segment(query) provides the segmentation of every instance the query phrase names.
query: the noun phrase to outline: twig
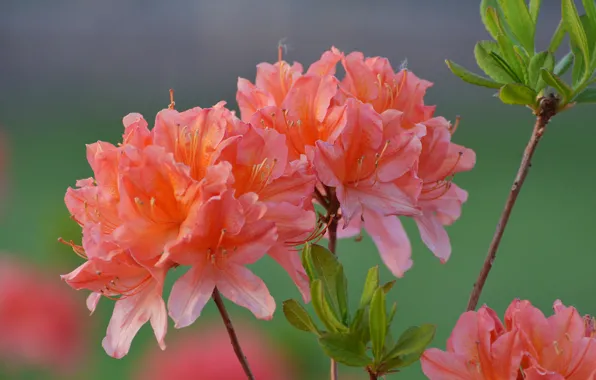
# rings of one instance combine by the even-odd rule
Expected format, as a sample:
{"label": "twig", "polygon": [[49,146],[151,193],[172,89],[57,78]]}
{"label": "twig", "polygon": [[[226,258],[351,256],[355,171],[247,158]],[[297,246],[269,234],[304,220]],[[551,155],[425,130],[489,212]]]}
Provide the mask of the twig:
{"label": "twig", "polygon": [[232,323],[231,321],[220,294],[217,288],[215,288],[212,294],[212,297],[220,313],[223,320],[229,336],[236,355],[246,375],[248,380],[255,380],[254,376],[251,371],[247,360],[242,350]]}
{"label": "twig", "polygon": [[[328,244],[328,248],[334,255],[336,254],[337,236],[338,219],[337,217],[339,209],[339,202],[336,196],[334,189],[326,188],[327,202],[326,201],[327,215],[328,221],[329,221],[327,230],[329,238]],[[337,367],[337,363],[331,358],[330,379],[333,380],[338,380]]]}
{"label": "twig", "polygon": [[468,302],[467,311],[475,310],[488,275],[493,265],[500,242],[519,193],[527,175],[530,167],[532,157],[550,119],[556,114],[558,105],[558,99],[552,95],[540,100],[539,108],[536,112],[537,117],[531,137],[526,147],[516,176],[508,197],[503,211],[498,223],[484,263],[476,281]]}

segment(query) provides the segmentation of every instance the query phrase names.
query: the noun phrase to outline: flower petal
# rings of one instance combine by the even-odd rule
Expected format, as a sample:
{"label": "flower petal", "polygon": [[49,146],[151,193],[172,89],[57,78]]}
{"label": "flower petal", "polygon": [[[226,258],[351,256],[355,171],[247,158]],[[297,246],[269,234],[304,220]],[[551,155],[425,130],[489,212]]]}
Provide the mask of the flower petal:
{"label": "flower petal", "polygon": [[218,275],[216,279],[216,285],[223,295],[230,300],[238,305],[249,309],[257,318],[268,320],[272,318],[275,310],[275,302],[263,281],[248,269],[242,266],[230,262]]}
{"label": "flower petal", "polygon": [[431,348],[426,350],[420,360],[423,373],[431,380],[481,380],[485,378],[480,374],[470,370],[466,362],[465,357],[455,354],[456,353],[445,352],[435,348]]}
{"label": "flower petal", "polygon": [[440,222],[436,215],[431,211],[426,211],[423,209],[423,215],[414,217],[422,239],[425,244],[442,263],[445,263],[449,258],[451,254],[451,246],[449,237],[444,227]]}
{"label": "flower petal", "polygon": [[310,301],[310,289],[308,277],[301,262],[300,255],[294,248],[288,247],[282,244],[278,244],[270,249],[268,253],[290,276],[298,288],[306,304]]}
{"label": "flower petal", "polygon": [[156,337],[161,348],[164,349],[165,345],[163,340],[167,329],[167,316],[165,304],[161,296],[161,291],[154,286],[150,284],[144,290],[132,296],[129,296],[117,301],[108,327],[106,336],[103,340],[102,344],[106,352],[109,355],[115,358],[121,358],[127,354],[130,348],[131,343],[141,326],[150,320],[154,329]]}
{"label": "flower petal", "polygon": [[395,277],[402,277],[406,271],[412,267],[411,252],[411,246],[406,233],[401,223],[397,217],[393,216],[384,216],[374,212],[366,210],[364,213],[364,227],[375,243],[383,261]]}

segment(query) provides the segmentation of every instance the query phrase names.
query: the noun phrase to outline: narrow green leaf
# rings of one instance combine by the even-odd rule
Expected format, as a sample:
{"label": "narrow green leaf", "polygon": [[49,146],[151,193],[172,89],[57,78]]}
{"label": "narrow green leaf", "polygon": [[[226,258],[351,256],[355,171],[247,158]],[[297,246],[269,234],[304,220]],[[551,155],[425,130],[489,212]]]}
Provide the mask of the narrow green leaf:
{"label": "narrow green leaf", "polygon": [[322,283],[320,279],[316,279],[311,284],[311,295],[312,303],[316,313],[327,329],[333,332],[344,332],[348,330],[346,326],[341,323],[331,309],[325,297]]}
{"label": "narrow green leaf", "polygon": [[493,38],[496,39],[496,36],[500,33],[499,29],[499,25],[495,21],[495,20],[489,13],[489,8],[496,12],[495,9],[496,4],[495,0],[481,0],[480,12],[483,24],[484,24],[486,29]]}
{"label": "narrow green leaf", "polygon": [[593,0],[582,0],[582,3],[587,16],[594,24],[596,27],[596,2]]}
{"label": "narrow green leaf", "polygon": [[345,365],[355,367],[364,367],[371,363],[371,359],[366,354],[366,348],[364,343],[359,340],[354,336],[350,334],[330,333],[326,333],[319,338],[319,343],[325,353],[336,361]]}
{"label": "narrow green leaf", "polygon": [[559,47],[563,40],[566,33],[565,24],[563,20],[561,20],[558,25],[551,39],[548,50],[552,53],[555,53]]}
{"label": "narrow green leaf", "polygon": [[553,71],[555,75],[560,76],[564,75],[568,70],[570,68],[574,61],[574,56],[572,52],[569,52],[556,64]]}
{"label": "narrow green leaf", "polygon": [[479,86],[490,88],[500,88],[502,85],[496,82],[486,78],[480,76],[471,72],[459,65],[449,60],[446,60],[446,64],[453,73],[461,79],[468,83],[473,84]]}
{"label": "narrow green leaf", "polygon": [[397,305],[396,301],[393,305],[389,314],[387,323],[388,325],[388,330],[390,325],[391,326],[392,323],[397,310]]}
{"label": "narrow green leaf", "polygon": [[319,335],[319,331],[309,314],[307,312],[296,300],[291,299],[283,302],[283,312],[286,318],[291,325],[298,329],[303,331],[312,332],[317,335]]}
{"label": "narrow green leaf", "polygon": [[306,243],[308,244],[305,244],[302,250],[301,257],[302,264],[309,278],[309,281],[312,282],[315,278],[314,270],[313,267],[311,259],[312,253],[311,254],[312,249],[312,245],[310,243]]}
{"label": "narrow green leaf", "polygon": [[331,310],[338,318],[342,318],[342,314],[340,310],[340,303],[338,295],[338,290],[337,286],[338,282],[336,278],[340,273],[340,269],[341,265],[338,261],[335,255],[326,248],[316,244],[313,244],[308,252],[308,260],[311,264],[314,278],[321,280],[324,292],[329,302]]}
{"label": "narrow green leaf", "polygon": [[582,0],[583,6],[586,14],[580,17],[582,21],[582,24],[585,30],[592,58],[594,61],[594,55],[596,47],[596,2],[593,0]]}
{"label": "narrow green leaf", "polygon": [[573,100],[574,102],[581,103],[596,103],[596,88],[587,88],[576,96]]}
{"label": "narrow green leaf", "polygon": [[574,64],[572,70],[572,81],[571,83],[573,87],[577,86],[584,76],[586,72],[586,64],[583,59],[583,56],[579,50],[575,49],[574,60]]}
{"label": "narrow green leaf", "polygon": [[554,67],[554,58],[553,54],[547,51],[543,51],[533,56],[529,63],[528,70],[528,85],[532,88],[537,92],[541,91],[546,84],[542,79],[540,73],[541,68],[545,68],[552,71]]}
{"label": "narrow green leaf", "polygon": [[503,55],[503,59],[505,63],[505,65],[511,68],[512,72],[511,74],[516,83],[523,83],[523,79],[522,68],[515,53],[514,47],[508,37],[504,35],[498,35],[497,40],[499,47]]}
{"label": "narrow green leaf", "polygon": [[339,310],[342,318],[342,322],[346,324],[349,323],[348,293],[347,283],[347,279],[344,273],[343,266],[339,265],[337,274],[336,275],[336,289],[338,302],[339,306]]}
{"label": "narrow green leaf", "polygon": [[350,325],[349,330],[351,333],[357,335],[362,342],[367,342],[370,340],[369,317],[369,307],[367,306],[358,309],[353,320]]}
{"label": "narrow green leaf", "polygon": [[537,22],[541,5],[542,1],[543,0],[530,0],[529,7],[529,12],[535,26]]}
{"label": "narrow green leaf", "polygon": [[474,53],[478,66],[491,78],[495,81],[502,84],[508,83],[513,81],[513,79],[506,68],[504,68],[500,60],[491,54],[492,52],[498,56],[500,52],[498,44],[493,41],[480,41],[475,46]]}
{"label": "narrow green leaf", "polygon": [[434,337],[436,329],[434,325],[429,324],[425,324],[420,326],[414,326],[407,329],[399,338],[393,349],[386,355],[388,359],[400,356],[422,353],[425,349],[432,341]]}
{"label": "narrow green leaf", "polygon": [[537,93],[532,89],[524,85],[515,83],[511,83],[506,85],[501,89],[499,93],[499,97],[505,104],[520,105],[528,105],[532,106],[536,103],[536,99]]}
{"label": "narrow green leaf", "polygon": [[383,372],[387,372],[393,369],[402,368],[406,367],[414,363],[420,359],[422,353],[418,353],[414,354],[404,355],[399,356],[389,359],[385,360],[381,366],[379,366],[378,371]]}
{"label": "narrow green leaf", "polygon": [[388,282],[383,285],[382,284],[382,288],[385,294],[386,294],[392,289],[396,282],[396,280],[393,280]]}
{"label": "narrow green leaf", "polygon": [[529,56],[526,51],[522,47],[518,46],[513,46],[513,49],[516,57],[521,69],[522,77],[522,83],[528,85],[528,74]]}
{"label": "narrow green leaf", "polygon": [[589,48],[585,30],[584,30],[575,5],[573,0],[562,0],[562,18],[565,24],[565,28],[569,34],[571,40],[579,49],[581,51],[583,62],[590,62]]}
{"label": "narrow green leaf", "polygon": [[379,268],[380,267],[376,266],[369,269],[365,282],[360,302],[360,308],[369,304],[371,300],[375,290],[379,287]]}
{"label": "narrow green leaf", "polygon": [[387,322],[385,293],[382,288],[379,287],[375,292],[371,301],[369,315],[370,339],[371,337],[373,355],[376,361],[380,361],[383,351],[387,328],[386,322]]}
{"label": "narrow green leaf", "polygon": [[561,78],[550,72],[548,70],[542,69],[541,72],[542,77],[548,85],[556,89],[558,93],[561,98],[562,104],[566,104],[571,97],[573,91]]}
{"label": "narrow green leaf", "polygon": [[534,52],[534,32],[535,34],[534,22],[531,16],[524,0],[499,0],[499,4],[504,14],[510,28],[512,32],[524,48],[529,52]]}

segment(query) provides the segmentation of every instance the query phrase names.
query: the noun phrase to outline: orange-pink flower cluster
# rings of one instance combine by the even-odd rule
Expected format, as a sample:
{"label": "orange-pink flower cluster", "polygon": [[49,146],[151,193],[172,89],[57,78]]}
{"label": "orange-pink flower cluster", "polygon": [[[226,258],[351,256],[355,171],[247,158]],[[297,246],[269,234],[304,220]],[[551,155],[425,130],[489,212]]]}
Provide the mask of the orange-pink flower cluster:
{"label": "orange-pink flower cluster", "polygon": [[484,305],[478,312],[468,311],[460,317],[447,343],[447,352],[433,348],[426,351],[421,360],[423,371],[428,378],[434,380],[516,380],[520,379],[533,380],[587,380],[596,378],[596,340],[594,319],[588,315],[582,318],[575,308],[564,306],[559,300],[554,303],[554,314],[548,318],[528,301],[514,300],[505,313],[504,325],[493,310]]}
{"label": "orange-pink flower cluster", "polygon": [[[169,108],[158,112],[152,129],[139,113],[125,116],[123,140],[117,146],[101,141],[87,146],[87,157],[95,177],[77,181],[77,187],[68,189],[64,202],[83,231],[82,245],[70,244],[87,262],[63,277],[73,288],[92,290],[87,306],[93,311],[101,295],[117,300],[103,345],[108,354],[120,358],[128,352],[132,339],[143,324],[150,321],[160,346],[164,348],[168,312],[178,328],[193,324],[216,288],[227,298],[248,309],[258,318],[271,319],[276,305],[262,280],[245,267],[268,253],[290,274],[307,302],[309,297],[308,281],[295,246],[322,235],[315,213],[315,194],[336,195],[341,207],[341,236],[357,233],[363,228],[373,237],[387,266],[398,277],[412,266],[409,242],[397,216],[412,216],[419,226],[423,240],[442,261],[447,260],[452,250],[444,227],[458,218],[468,194],[450,182],[455,173],[473,168],[476,159],[473,151],[451,143],[452,125],[442,117],[434,117],[434,107],[424,105],[423,96],[430,84],[406,70],[395,73],[386,58],[363,58],[361,53],[344,54],[332,47],[303,74],[301,64],[290,65],[281,59],[275,64],[258,64],[255,84],[241,78],[238,82],[237,101],[241,112],[240,119],[221,102],[210,108],[195,108],[181,112]],[[173,286],[166,309],[162,296],[164,279],[169,270],[181,266],[191,267]],[[347,74],[341,81],[335,75],[336,65],[341,61]]]}
{"label": "orange-pink flower cluster", "polygon": [[[317,188],[325,195],[327,189],[334,188],[341,205],[342,228],[337,234],[341,237],[355,236],[364,228],[375,242],[385,263],[395,276],[401,277],[412,265],[410,242],[397,216],[409,216],[416,221],[423,241],[443,263],[451,254],[450,240],[444,228],[459,218],[462,204],[467,200],[467,192],[452,183],[452,178],[456,173],[472,169],[475,164],[475,152],[450,141],[455,128],[445,118],[434,115],[436,107],[423,104],[425,92],[432,84],[403,69],[396,73],[387,59],[380,57],[365,58],[359,51],[347,55],[332,47],[304,73],[300,63],[289,64],[280,58],[276,64],[262,63],[258,65],[255,83],[239,78],[237,100],[243,120],[257,126],[274,129],[285,135],[290,157],[295,158],[306,155],[317,176]],[[341,80],[336,77],[336,65],[341,62],[346,74]]]}

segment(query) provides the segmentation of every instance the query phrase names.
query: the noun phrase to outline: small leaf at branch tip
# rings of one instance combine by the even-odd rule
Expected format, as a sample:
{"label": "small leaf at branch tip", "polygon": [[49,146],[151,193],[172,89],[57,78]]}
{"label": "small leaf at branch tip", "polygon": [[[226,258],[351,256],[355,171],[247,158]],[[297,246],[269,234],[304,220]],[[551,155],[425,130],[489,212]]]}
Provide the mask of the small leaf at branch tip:
{"label": "small leaf at branch tip", "polygon": [[320,335],[320,333],[309,314],[307,312],[295,299],[291,299],[283,302],[283,311],[284,315],[290,324],[296,328],[303,331],[311,332],[317,335]]}
{"label": "small leaf at branch tip", "polygon": [[319,339],[319,343],[326,354],[337,362],[354,367],[365,367],[371,363],[371,359],[366,354],[366,345],[358,339],[358,337],[352,334],[336,333],[325,333]]}
{"label": "small leaf at branch tip", "polygon": [[504,86],[501,90],[499,94],[499,98],[506,104],[517,105],[530,105],[532,106],[536,104],[537,93],[532,89],[527,86],[521,84],[515,83],[511,83]]}
{"label": "small leaf at branch tip", "polygon": [[452,72],[454,74],[466,82],[472,84],[479,86],[491,88],[501,88],[503,85],[494,81],[471,72],[463,67],[449,60],[445,60],[448,67]]}

